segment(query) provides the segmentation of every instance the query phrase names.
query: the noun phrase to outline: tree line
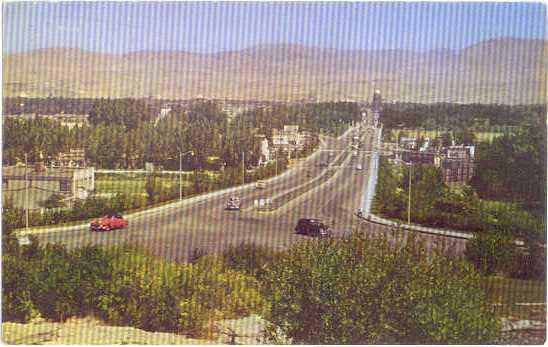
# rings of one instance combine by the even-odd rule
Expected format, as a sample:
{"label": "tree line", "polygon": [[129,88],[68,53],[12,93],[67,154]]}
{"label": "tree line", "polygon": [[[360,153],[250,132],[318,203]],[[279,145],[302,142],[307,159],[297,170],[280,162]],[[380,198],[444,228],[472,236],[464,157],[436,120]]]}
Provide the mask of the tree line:
{"label": "tree line", "polygon": [[381,119],[386,128],[423,128],[429,130],[466,128],[481,131],[489,131],[511,127],[518,127],[527,124],[536,124],[544,119],[546,114],[546,105],[510,105],[488,104],[463,104],[441,103],[428,104],[406,103],[397,103],[393,104],[384,104]]}
{"label": "tree line", "polygon": [[546,129],[543,123],[539,122],[536,126],[528,126],[522,127],[514,133],[497,138],[491,143],[480,144],[477,149],[476,164],[476,173],[472,180],[471,184],[481,197],[518,203],[539,216],[545,215],[546,206]]}
{"label": "tree line", "polygon": [[359,119],[359,106],[349,103],[329,103],[298,106],[278,106],[268,109],[256,109],[230,120],[215,102],[195,102],[186,109],[175,107],[168,116],[155,122],[156,110],[141,100],[129,99],[100,99],[94,101],[89,112],[89,125],[69,129],[58,122],[41,119],[29,120],[8,119],[4,122],[3,163],[8,166],[22,160],[26,152],[31,162],[54,157],[60,152],[67,151],[71,148],[84,148],[90,164],[103,169],[120,169],[143,168],[146,161],[175,171],[179,166],[179,153],[185,153],[183,160],[183,169],[218,169],[222,166],[235,167],[241,165],[244,155],[247,168],[257,164],[259,157],[259,143],[254,135],[262,134],[271,139],[273,128],[280,129],[289,124],[299,125],[302,130],[313,132],[312,147],[317,141],[316,135],[322,128],[328,133],[340,133],[353,121]]}
{"label": "tree line", "polygon": [[[89,114],[98,100],[94,98],[69,98],[59,97],[39,98],[17,97],[7,97],[3,99],[3,110],[4,114],[18,114],[33,113],[41,115],[50,115],[62,113],[69,114]],[[144,103],[148,106],[159,112],[162,100],[150,99],[135,99]]]}

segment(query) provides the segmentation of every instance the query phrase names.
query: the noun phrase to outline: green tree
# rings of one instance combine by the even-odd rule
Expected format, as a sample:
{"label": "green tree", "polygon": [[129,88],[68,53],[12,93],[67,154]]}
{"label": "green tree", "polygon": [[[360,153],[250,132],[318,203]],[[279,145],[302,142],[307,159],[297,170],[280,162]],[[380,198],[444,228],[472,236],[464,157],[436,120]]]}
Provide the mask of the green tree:
{"label": "green tree", "polygon": [[53,194],[47,199],[42,203],[42,206],[47,209],[65,207],[66,205],[64,201],[63,201],[65,197],[61,194],[60,193],[56,193],[54,194]]}
{"label": "green tree", "polygon": [[151,204],[155,203],[160,193],[162,188],[160,179],[157,176],[153,175],[148,175],[146,185],[145,183],[145,188],[147,195],[148,203]]}
{"label": "green tree", "polygon": [[468,242],[466,246],[465,256],[474,264],[479,271],[486,275],[497,274],[505,274],[510,275],[515,267],[514,264],[517,258],[516,248],[514,243],[514,239],[509,233],[503,232],[491,232],[489,233],[483,233],[475,234],[473,239]]}
{"label": "green tree", "polygon": [[294,247],[267,269],[264,284],[264,292],[272,307],[267,318],[296,344],[369,344],[392,343],[429,344],[474,343],[493,343],[498,333],[498,323],[485,302],[485,296],[480,286],[479,277],[471,265],[464,261],[434,254],[429,258],[425,256],[424,248],[410,239],[403,248],[390,244],[384,239],[366,239],[361,233],[346,238],[334,240],[316,240],[302,243]]}
{"label": "green tree", "polygon": [[455,140],[457,144],[468,145],[473,145],[475,141],[475,135],[473,131],[471,129],[467,128],[459,128],[454,132],[455,136]]}
{"label": "green tree", "polygon": [[409,190],[409,175],[411,171],[411,197],[412,201],[411,212],[412,220],[418,222],[425,222],[432,219],[436,200],[440,198],[443,194],[445,187],[441,173],[439,169],[432,165],[413,165],[411,169],[404,171],[404,176],[402,182],[405,196],[408,196]]}

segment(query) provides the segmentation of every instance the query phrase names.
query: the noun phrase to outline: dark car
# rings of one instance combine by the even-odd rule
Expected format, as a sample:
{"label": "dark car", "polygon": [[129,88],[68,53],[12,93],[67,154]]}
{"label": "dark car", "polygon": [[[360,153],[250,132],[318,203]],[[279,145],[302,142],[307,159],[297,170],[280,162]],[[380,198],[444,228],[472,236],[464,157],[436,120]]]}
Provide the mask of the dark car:
{"label": "dark car", "polygon": [[296,233],[299,234],[316,237],[331,237],[332,233],[328,226],[319,219],[313,218],[304,218],[299,220],[297,225],[295,228]]}
{"label": "dark car", "polygon": [[90,231],[109,231],[115,229],[122,229],[128,227],[128,221],[119,215],[107,215],[101,218],[93,220],[90,224]]}

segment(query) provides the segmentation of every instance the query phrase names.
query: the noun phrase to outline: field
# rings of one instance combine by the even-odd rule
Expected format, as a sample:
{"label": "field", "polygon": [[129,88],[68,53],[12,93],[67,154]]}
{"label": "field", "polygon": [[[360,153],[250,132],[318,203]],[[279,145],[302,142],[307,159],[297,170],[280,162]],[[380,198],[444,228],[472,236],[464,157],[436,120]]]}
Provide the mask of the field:
{"label": "field", "polygon": [[[134,174],[130,175],[114,174],[97,174],[95,184],[96,194],[108,194],[125,193],[129,195],[140,194],[146,195],[146,186],[147,178],[145,174]],[[162,189],[169,189],[173,187],[178,187],[179,183],[179,175],[163,175],[157,178],[161,183]],[[183,186],[188,186],[192,184],[192,173],[183,173],[182,177],[183,181],[182,182]]]}
{"label": "field", "polygon": [[[428,137],[431,139],[433,139],[440,136],[448,130],[441,129],[437,130],[433,130],[413,129],[404,128],[402,129],[391,129],[391,134],[393,139],[397,139],[400,132],[404,132],[405,136],[413,137],[418,136]],[[474,131],[475,136],[477,141],[484,142],[490,142],[497,137],[501,136],[505,133],[501,130],[502,131]]]}

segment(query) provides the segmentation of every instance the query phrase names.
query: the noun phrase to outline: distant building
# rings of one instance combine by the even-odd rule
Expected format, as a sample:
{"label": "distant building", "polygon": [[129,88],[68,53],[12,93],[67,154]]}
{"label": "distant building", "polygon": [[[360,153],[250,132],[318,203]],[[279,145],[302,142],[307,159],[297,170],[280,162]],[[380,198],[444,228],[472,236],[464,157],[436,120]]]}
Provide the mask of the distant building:
{"label": "distant building", "polygon": [[299,125],[284,125],[283,130],[275,129],[272,130],[272,145],[275,150],[281,150],[288,153],[288,157],[292,151],[304,149],[306,145],[312,141],[313,137],[311,133],[299,131]]}
{"label": "distant building", "polygon": [[86,163],[85,150],[81,149],[70,149],[69,152],[62,152],[58,154],[56,158],[51,161],[51,167],[70,168],[82,168],[86,167]]}
{"label": "distant building", "polygon": [[434,165],[435,161],[435,157],[437,156],[437,153],[430,151],[401,151],[401,160],[407,163],[428,164]]}
{"label": "distant building", "polygon": [[371,108],[373,113],[373,117],[374,125],[377,126],[379,121],[381,110],[382,112],[382,98],[380,90],[375,90],[373,97],[372,103],[371,104]]}
{"label": "distant building", "polygon": [[446,153],[445,154],[448,159],[462,159],[460,160],[468,159],[472,159],[473,161],[475,154],[475,146],[454,145],[442,149],[442,153]]}
{"label": "distant building", "polygon": [[63,127],[64,125],[70,129],[76,127],[81,127],[88,124],[89,115],[85,114],[66,114],[62,112],[57,114],[43,115],[39,115],[37,118],[50,120],[55,121],[59,121]]}
{"label": "distant building", "polygon": [[449,185],[457,183],[464,184],[470,181],[474,174],[475,166],[474,162],[470,160],[446,159],[441,159],[437,166],[441,169],[443,176],[444,182]]}
{"label": "distant building", "polygon": [[33,120],[37,117],[36,113],[23,113],[21,114],[17,114],[5,115],[5,117],[9,119],[22,120]]}
{"label": "distant building", "polygon": [[431,139],[429,137],[425,137],[427,138],[424,138],[424,141],[419,149],[419,151],[427,151],[430,149],[431,143]]}
{"label": "distant building", "polygon": [[287,145],[299,147],[304,145],[305,136],[299,130],[299,125],[284,125],[283,130],[273,129],[272,139],[274,145]]}
{"label": "distant building", "polygon": [[297,125],[284,125],[283,132],[287,134],[298,134],[299,130],[299,126]]}
{"label": "distant building", "polygon": [[462,183],[468,183],[474,175],[475,165],[474,161],[475,151],[475,146],[465,146],[461,145],[459,146],[450,146],[442,149],[439,157],[436,161],[435,165],[441,169],[443,174],[445,184]]}
{"label": "distant building", "polygon": [[414,138],[402,138],[400,141],[400,147],[396,154],[395,158],[396,162],[401,161],[407,163],[433,165],[440,169],[443,175],[444,182],[449,185],[454,184],[465,184],[469,182],[474,175],[475,165],[474,160],[475,150],[475,146],[454,146],[444,147],[439,150],[432,150],[429,145],[423,144],[420,149],[416,150],[416,142]]}
{"label": "distant building", "polygon": [[416,149],[417,145],[417,139],[414,137],[402,137],[398,139],[399,146],[404,149],[412,150]]}
{"label": "distant building", "polygon": [[17,208],[25,208],[26,204],[26,197],[28,192],[28,209],[37,209],[42,208],[43,202],[50,198],[53,194],[61,194],[69,207],[70,207],[75,199],[83,199],[87,198],[89,193],[95,189],[94,182],[94,168],[47,168],[41,163],[37,163],[32,166],[8,166],[3,168],[2,173],[2,186],[4,202],[8,198]]}
{"label": "distant building", "polygon": [[169,114],[172,110],[171,105],[167,104],[166,104],[161,107],[160,112],[156,118],[155,120],[155,124],[156,124],[162,119],[163,119],[169,115]]}
{"label": "distant building", "polygon": [[259,141],[259,160],[258,165],[263,165],[267,163],[267,162],[271,160],[271,154],[269,144],[267,139],[265,135],[259,134],[255,135],[255,140]]}

